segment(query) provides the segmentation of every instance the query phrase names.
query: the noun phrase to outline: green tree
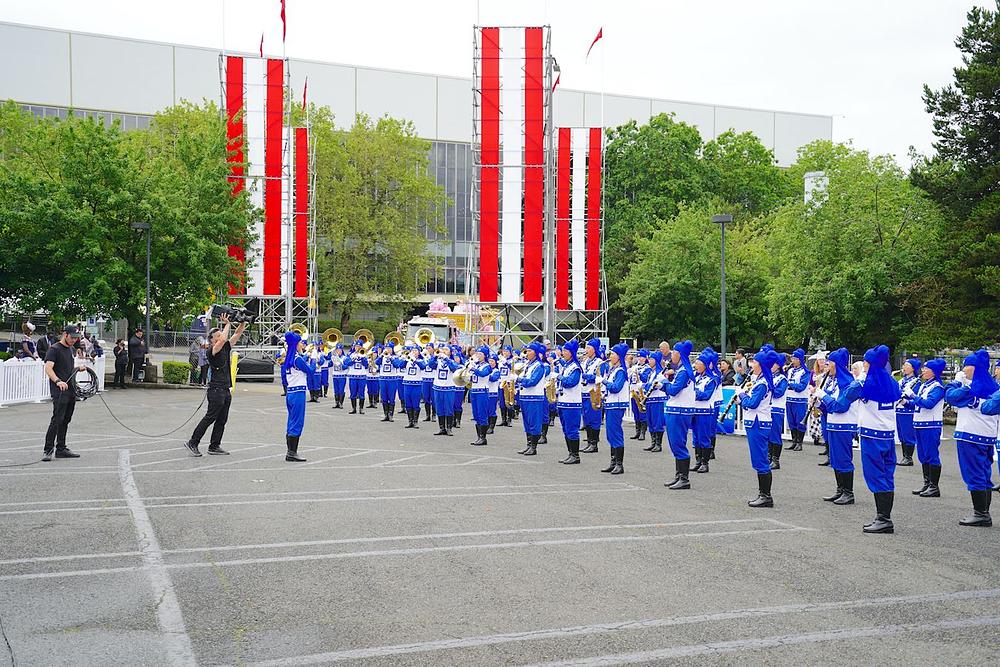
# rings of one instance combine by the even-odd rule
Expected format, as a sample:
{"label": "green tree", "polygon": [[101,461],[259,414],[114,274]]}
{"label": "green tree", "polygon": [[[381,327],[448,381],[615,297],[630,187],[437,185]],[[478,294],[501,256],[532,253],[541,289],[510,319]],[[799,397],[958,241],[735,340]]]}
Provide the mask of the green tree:
{"label": "green tree", "polygon": [[366,306],[385,308],[394,304],[401,310],[403,304],[413,300],[425,280],[433,259],[429,253],[428,233],[444,234],[443,217],[447,199],[428,169],[430,143],[418,138],[412,123],[385,117],[374,120],[360,113],[349,131],[336,131],[329,109],[323,108],[312,113],[312,131],[316,146],[316,220],[319,248],[318,284],[322,302],[340,309],[342,326],[346,327],[353,313]]}
{"label": "green tree", "polygon": [[793,196],[797,190],[797,184],[777,166],[773,151],[765,147],[755,135],[749,131],[737,134],[730,129],[704,145],[703,158],[708,170],[707,191],[713,196],[737,205],[743,210],[753,215],[770,211]]}
{"label": "green tree", "polygon": [[933,116],[936,155],[915,162],[911,175],[914,182],[929,193],[944,208],[949,224],[949,233],[945,241],[940,280],[912,296],[928,339],[947,345],[972,347],[996,341],[1000,322],[1000,208],[1000,30],[1000,5],[999,1],[994,10],[975,7],[968,12],[967,23],[955,44],[962,54],[962,66],[954,68],[954,83],[935,91],[925,85],[923,98],[928,112]]}
{"label": "green tree", "polygon": [[95,312],[139,322],[145,299],[145,234],[130,228],[132,221],[152,223],[151,284],[156,316],[169,320],[204,305],[225,289],[227,278],[238,266],[227,255],[228,244],[245,242],[252,215],[245,197],[233,198],[226,177],[227,170],[224,122],[215,106],[181,105],[157,115],[149,130],[123,134],[117,126],[108,128],[92,119],[38,120],[9,102],[0,109],[0,248],[0,296],[26,310],[47,309],[58,318],[78,318]]}

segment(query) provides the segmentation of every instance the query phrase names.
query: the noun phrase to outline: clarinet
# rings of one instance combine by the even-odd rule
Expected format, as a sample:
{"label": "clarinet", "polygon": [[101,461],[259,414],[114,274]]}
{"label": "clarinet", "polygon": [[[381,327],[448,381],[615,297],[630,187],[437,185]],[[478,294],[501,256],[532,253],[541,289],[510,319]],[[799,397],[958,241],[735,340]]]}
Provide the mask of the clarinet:
{"label": "clarinet", "polygon": [[[732,408],[734,408],[740,394],[736,392],[719,415],[718,422],[721,424],[727,419]],[[753,377],[749,372],[741,387],[745,391],[748,391],[753,381]]]}

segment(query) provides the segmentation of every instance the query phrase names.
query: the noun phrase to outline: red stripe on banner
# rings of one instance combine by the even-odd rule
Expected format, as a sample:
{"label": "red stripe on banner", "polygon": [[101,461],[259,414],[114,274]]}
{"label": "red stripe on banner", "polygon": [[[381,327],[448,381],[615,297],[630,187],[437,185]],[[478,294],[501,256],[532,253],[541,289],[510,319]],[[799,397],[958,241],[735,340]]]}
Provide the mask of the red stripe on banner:
{"label": "red stripe on banner", "polygon": [[486,302],[496,302],[498,298],[499,266],[499,236],[498,232],[499,218],[499,127],[500,123],[499,28],[481,28],[481,125],[480,129],[481,141],[480,193],[479,208],[480,217],[479,240],[479,282],[480,300]]}
{"label": "red stripe on banner", "polygon": [[[245,180],[243,141],[244,129],[243,121],[244,99],[243,89],[244,85],[244,62],[242,57],[227,56],[226,64],[227,161],[229,165],[229,173],[228,182],[232,185],[232,196],[237,196],[245,189]],[[242,268],[228,287],[230,295],[245,292],[245,279]],[[245,251],[241,245],[229,245],[228,255],[238,260],[242,266],[245,262]]]}
{"label": "red stripe on banner", "polygon": [[601,229],[601,184],[602,162],[602,128],[590,128],[586,213],[587,219],[586,268],[586,310],[597,310],[600,306]]}
{"label": "red stripe on banner", "polygon": [[542,297],[543,257],[544,178],[544,121],[543,82],[543,30],[539,27],[527,27],[525,31],[525,52],[524,107],[525,129],[524,157],[526,166],[524,170],[524,204],[523,297],[525,302],[540,302]]}
{"label": "red stripe on banner", "polygon": [[295,270],[294,297],[308,297],[308,188],[309,180],[308,157],[308,128],[295,128],[295,183],[294,187],[295,201],[295,243],[294,262]]}
{"label": "red stripe on banner", "polygon": [[282,170],[282,135],[284,115],[283,101],[284,83],[284,62],[280,59],[267,59],[267,68],[265,111],[265,158],[264,222],[263,257],[263,295],[281,295],[281,256]]}
{"label": "red stripe on banner", "polygon": [[556,192],[556,266],[555,284],[556,283],[555,299],[556,309],[569,310],[570,248],[570,206],[571,174],[570,170],[571,156],[571,128],[559,128],[558,135]]}

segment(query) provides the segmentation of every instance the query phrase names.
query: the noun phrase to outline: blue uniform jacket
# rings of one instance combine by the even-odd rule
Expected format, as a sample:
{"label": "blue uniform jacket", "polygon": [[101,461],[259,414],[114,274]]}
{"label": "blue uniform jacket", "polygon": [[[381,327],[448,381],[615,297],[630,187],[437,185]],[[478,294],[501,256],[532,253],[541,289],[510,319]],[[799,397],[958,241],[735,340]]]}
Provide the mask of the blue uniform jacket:
{"label": "blue uniform jacket", "polygon": [[822,404],[828,413],[843,413],[848,412],[852,403],[860,398],[862,386],[856,381],[852,381],[844,391],[840,392],[839,396],[835,401],[831,396],[827,395],[822,398]]}

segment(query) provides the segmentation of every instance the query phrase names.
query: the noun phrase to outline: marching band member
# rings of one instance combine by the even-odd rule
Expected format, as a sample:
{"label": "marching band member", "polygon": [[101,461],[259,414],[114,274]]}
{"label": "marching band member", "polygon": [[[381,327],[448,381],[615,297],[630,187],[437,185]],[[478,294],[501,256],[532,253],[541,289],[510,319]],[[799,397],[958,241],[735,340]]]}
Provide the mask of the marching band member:
{"label": "marching band member", "polygon": [[895,407],[900,397],[900,387],[886,369],[889,357],[889,348],[883,344],[865,351],[864,359],[866,372],[861,388],[858,424],[859,428],[863,474],[870,491],[874,494],[877,511],[876,518],[862,530],[867,533],[892,533],[894,529],[891,518],[894,496],[894,472],[896,464],[895,443]]}
{"label": "marching band member", "polygon": [[306,396],[308,380],[315,372],[315,363],[304,354],[305,345],[298,333],[294,331],[287,331],[284,336],[287,347],[282,365],[288,380],[288,389],[286,395],[287,420],[286,429],[286,453],[285,460],[289,462],[302,462],[306,460],[297,454],[299,441],[304,424]]}
{"label": "marching band member", "polygon": [[503,387],[515,381],[511,376],[511,370],[514,363],[512,346],[506,345],[501,350],[498,365],[500,372],[500,380],[501,390],[499,399],[500,405],[501,426],[507,427],[511,427],[511,419],[513,410],[512,406],[508,405],[503,391]]}
{"label": "marching band member", "polygon": [[490,355],[489,347],[485,345],[480,345],[473,354],[470,371],[470,378],[472,385],[469,392],[470,401],[478,438],[470,444],[477,446],[483,446],[488,444],[486,437],[489,426],[489,394],[488,390],[489,378],[494,371],[487,360]]}
{"label": "marching band member", "polygon": [[528,364],[519,378],[517,382],[521,389],[521,395],[520,400],[523,413],[524,428],[527,440],[527,447],[519,453],[528,456],[536,455],[536,450],[542,431],[542,422],[545,417],[546,404],[545,387],[546,365],[544,361],[546,352],[544,344],[540,342],[531,342],[526,349]]}
{"label": "marching band member", "polygon": [[493,435],[497,420],[497,409],[500,398],[500,371],[498,365],[499,360],[496,354],[491,352],[488,358],[488,362],[491,369],[491,373],[488,378],[487,390],[488,396],[488,404],[487,408],[488,420],[487,435]]}
{"label": "marching band member", "polygon": [[786,374],[788,387],[785,396],[786,403],[785,412],[792,442],[786,449],[794,451],[802,451],[802,446],[806,430],[807,408],[809,395],[808,390],[812,377],[811,372],[806,368],[805,353],[801,347],[791,353],[790,361],[791,366]]}
{"label": "marching band member", "polygon": [[622,428],[622,420],[629,403],[628,375],[624,365],[624,360],[629,350],[628,344],[621,342],[611,348],[609,355],[609,366],[602,384],[607,393],[604,404],[606,432],[612,460],[608,466],[600,471],[616,475],[623,473],[624,435]]}
{"label": "marching band member", "polygon": [[772,419],[771,424],[771,430],[769,434],[769,458],[771,469],[776,470],[780,469],[780,458],[783,447],[781,438],[785,421],[786,393],[788,386],[788,382],[783,370],[786,359],[785,353],[776,353],[777,360],[772,370],[772,382],[773,388],[771,400]]}
{"label": "marching band member", "polygon": [[583,399],[581,389],[582,370],[576,356],[579,348],[579,341],[574,339],[566,342],[562,347],[562,357],[564,362],[559,372],[560,393],[558,399],[559,420],[563,431],[568,453],[567,458],[559,462],[566,464],[579,464],[581,412]]}
{"label": "marching band member", "polygon": [[407,363],[395,356],[392,344],[386,344],[383,350],[383,355],[379,363],[379,387],[384,416],[382,422],[392,422],[395,410],[396,396],[398,392],[397,386],[401,378],[399,371]]}
{"label": "marching band member", "polygon": [[[453,409],[453,415],[452,424],[453,428],[460,428],[463,414],[463,410],[466,388],[463,386],[453,385],[452,387]],[[452,349],[455,357],[459,364],[465,366],[467,362],[463,355],[461,347],[455,345]]]}
{"label": "marching band member", "polygon": [[583,422],[587,435],[587,446],[580,451],[584,453],[598,453],[602,415],[601,409],[594,409],[590,400],[590,391],[596,387],[600,391],[603,361],[599,355],[601,345],[599,340],[595,338],[587,342],[581,367],[583,372],[582,377],[582,396],[581,401],[583,417]]}
{"label": "marching band member", "polygon": [[940,378],[946,364],[945,359],[931,359],[924,364],[920,371],[923,382],[916,386],[910,385],[903,389],[904,400],[913,408],[913,424],[916,440],[916,451],[922,467],[923,477],[923,486],[912,493],[921,497],[940,497],[939,483],[942,467],[939,453],[943,424],[943,409],[945,390]]}
{"label": "marching band member", "polygon": [[665,428],[665,410],[666,394],[663,388],[669,383],[665,371],[665,360],[662,352],[658,349],[650,354],[648,361],[650,371],[645,386],[646,396],[646,414],[651,443],[644,451],[661,452]]}
{"label": "marching band member", "polygon": [[849,370],[850,358],[849,352],[843,347],[829,354],[825,364],[828,377],[818,392],[819,400],[823,406],[826,421],[825,438],[829,455],[829,463],[834,471],[837,484],[835,493],[822,499],[837,505],[855,504],[853,491],[854,470],[853,457],[853,439],[857,431],[859,406],[856,402],[860,395],[861,386],[854,379]]}
{"label": "marching band member", "polygon": [[[902,458],[899,462],[898,466],[913,466],[912,458],[916,444],[916,436],[913,425],[914,405],[906,401],[901,401],[895,408],[896,432],[901,444]],[[902,365],[902,377],[898,383],[901,393],[905,393],[907,389],[914,392],[920,381],[917,374],[920,370],[921,364],[920,360],[916,358],[909,358]]]}
{"label": "marching band member", "polygon": [[321,377],[323,366],[322,355],[319,350],[319,346],[323,344],[320,340],[318,343],[313,343],[312,350],[309,355],[313,365],[314,371],[310,374],[307,386],[310,394],[310,402],[318,403],[322,390],[322,381]]}
{"label": "marching band member", "polygon": [[368,359],[361,341],[357,340],[352,345],[351,351],[345,358],[344,363],[347,369],[348,386],[350,393],[352,408],[349,414],[364,414],[365,401],[366,379],[369,367]]}
{"label": "marching band member", "polygon": [[455,371],[461,368],[461,364],[451,358],[451,348],[445,343],[440,343],[436,360],[436,373],[434,381],[433,393],[435,408],[438,418],[439,430],[435,435],[451,436],[454,407],[454,402],[452,389],[454,385],[453,376]]}
{"label": "marching band member", "polygon": [[382,345],[375,344],[370,352],[374,357],[367,363],[366,380],[366,387],[368,395],[369,408],[374,408],[376,404],[380,402],[380,395],[379,365],[378,361],[382,354]]}
{"label": "marching band member", "polygon": [[629,439],[644,441],[648,425],[648,418],[647,414],[648,404],[641,411],[634,397],[634,393],[638,391],[641,386],[645,392],[644,386],[651,374],[648,363],[649,351],[643,348],[637,351],[631,363],[627,362],[629,369],[629,385],[631,398],[631,406],[636,428],[636,434]]}
{"label": "marching band member", "polygon": [[[833,389],[838,383],[835,371],[827,365],[827,353],[823,351],[818,351],[815,356],[813,372],[814,384],[810,389],[811,393],[822,394],[822,392],[831,393]],[[822,457],[817,466],[830,466],[829,451],[829,442],[827,436],[828,416],[827,412],[819,402],[820,416],[818,431],[814,426],[810,431],[815,445],[823,444],[823,450],[818,455]]]}
{"label": "marching band member", "polygon": [[343,404],[345,399],[347,378],[346,360],[344,356],[344,348],[341,343],[337,343],[330,357],[330,370],[334,393],[335,403],[334,408],[339,409],[343,409]]}
{"label": "marching band member", "polygon": [[[558,392],[557,390],[555,400],[548,402],[548,419],[546,423],[543,427],[543,432],[540,444],[547,444],[547,434],[548,428],[554,425],[555,419],[557,414]],[[548,363],[548,377],[553,377],[557,378],[559,373],[559,352],[551,347],[547,353]]]}
{"label": "marching band member", "polygon": [[708,371],[714,375],[717,380],[712,400],[713,408],[712,414],[713,418],[710,441],[707,460],[715,460],[716,435],[719,431],[718,426],[718,419],[723,401],[723,393],[722,388],[723,376],[717,352],[713,361],[709,364]]}
{"label": "marching band member", "polygon": [[415,344],[404,345],[404,350],[406,354],[402,371],[402,378],[401,383],[405,412],[408,418],[408,424],[405,428],[420,428],[417,424],[420,414],[420,405],[422,390],[422,377],[425,367],[425,363],[419,356],[419,350]]}
{"label": "marching band member", "polygon": [[762,348],[750,361],[753,379],[749,392],[738,386],[736,392],[743,411],[743,417],[752,466],[756,470],[758,481],[758,498],[747,502],[750,507],[773,507],[773,498],[771,494],[773,474],[766,458],[771,416],[770,396],[773,388],[771,370],[778,357],[772,349]]}
{"label": "marching band member", "polygon": [[433,418],[433,390],[434,378],[436,370],[436,364],[433,351],[433,344],[429,343],[424,346],[422,354],[423,365],[421,375],[421,395],[424,406],[425,414],[424,422],[430,422]]}
{"label": "marching band member", "polygon": [[671,363],[679,365],[670,382],[666,385],[665,424],[668,443],[675,460],[676,477],[674,481],[666,483],[667,488],[674,490],[689,489],[690,454],[687,448],[687,440],[691,425],[691,415],[695,406],[694,399],[694,374],[689,358],[693,345],[689,339],[677,343],[671,352]]}
{"label": "marching band member", "polygon": [[286,396],[288,384],[287,381],[287,372],[284,365],[284,362],[288,353],[287,345],[284,345],[283,348],[276,353],[275,358],[276,363],[279,364],[280,372],[281,376],[282,392],[281,396]]}
{"label": "marching band member", "polygon": [[330,382],[331,354],[325,350],[325,344],[320,337],[317,347],[319,354],[320,365],[319,369],[320,375],[320,392],[322,398],[327,398]]}
{"label": "marching band member", "polygon": [[694,363],[695,376],[694,380],[695,406],[692,413],[692,431],[697,465],[694,471],[698,473],[708,473],[712,437],[715,432],[717,418],[716,391],[722,377],[714,370],[719,356],[711,347],[705,347]]}
{"label": "marching band member", "polygon": [[972,498],[973,514],[959,521],[960,526],[992,527],[992,520],[989,511],[992,490],[991,479],[992,457],[997,444],[998,422],[997,416],[1000,412],[1000,396],[997,383],[990,375],[990,359],[987,351],[982,348],[964,358],[963,367],[964,381],[950,383],[946,391],[945,400],[957,409],[957,417],[954,436],[956,441],[960,471]]}
{"label": "marching band member", "polygon": [[[1000,384],[1000,360],[999,358],[994,367],[994,379]],[[996,449],[996,458],[998,466],[998,470],[1000,470],[1000,428],[998,428],[998,443]],[[993,487],[993,491],[1000,493],[1000,481],[999,483]]]}

